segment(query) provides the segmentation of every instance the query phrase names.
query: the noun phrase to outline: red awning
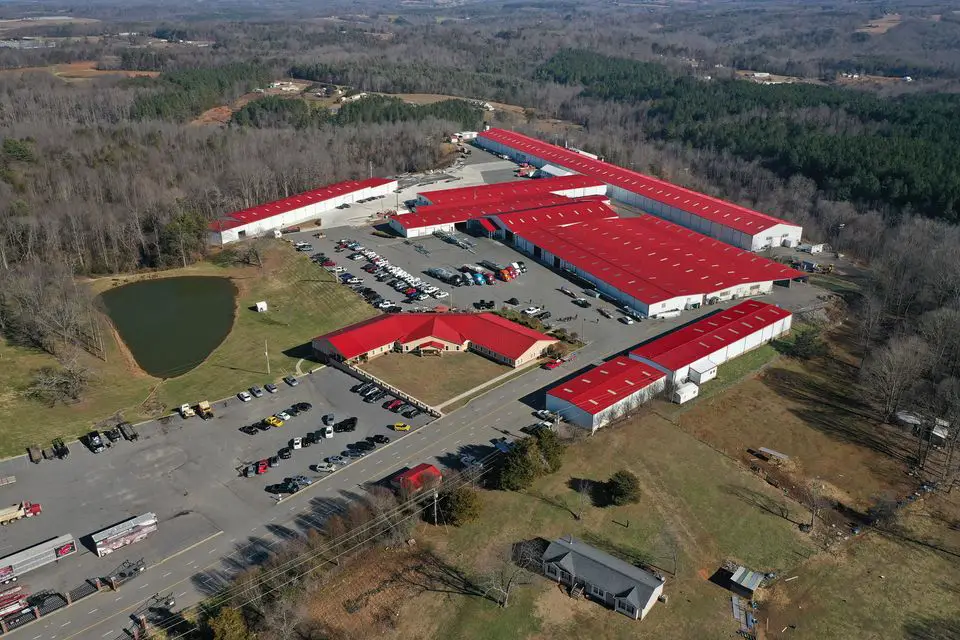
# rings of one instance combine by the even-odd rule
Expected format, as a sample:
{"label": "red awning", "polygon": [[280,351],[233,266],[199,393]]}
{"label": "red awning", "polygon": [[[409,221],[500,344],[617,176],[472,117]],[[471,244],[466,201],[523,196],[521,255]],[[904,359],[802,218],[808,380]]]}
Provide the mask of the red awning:
{"label": "red awning", "polygon": [[487,218],[483,217],[478,218],[478,222],[483,229],[490,233],[494,233],[497,229]]}

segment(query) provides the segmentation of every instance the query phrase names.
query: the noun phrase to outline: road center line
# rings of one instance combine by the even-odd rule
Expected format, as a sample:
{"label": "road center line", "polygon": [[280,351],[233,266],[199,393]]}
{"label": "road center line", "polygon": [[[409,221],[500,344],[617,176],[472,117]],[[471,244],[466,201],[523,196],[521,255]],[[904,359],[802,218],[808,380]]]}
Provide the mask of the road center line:
{"label": "road center line", "polygon": [[99,610],[96,608],[87,613],[90,615],[97,612]]}

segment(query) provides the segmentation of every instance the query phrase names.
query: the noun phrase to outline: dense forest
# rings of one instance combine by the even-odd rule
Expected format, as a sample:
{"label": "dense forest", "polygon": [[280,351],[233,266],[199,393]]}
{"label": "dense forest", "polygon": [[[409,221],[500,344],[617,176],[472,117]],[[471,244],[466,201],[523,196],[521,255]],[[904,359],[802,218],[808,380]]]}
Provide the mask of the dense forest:
{"label": "dense forest", "polygon": [[850,200],[881,209],[918,211],[926,215],[956,222],[960,216],[960,163],[955,152],[960,144],[960,123],[955,116],[960,108],[960,94],[914,94],[884,99],[871,93],[806,84],[763,85],[743,80],[702,80],[690,75],[672,75],[660,65],[610,57],[584,51],[565,50],[557,54],[537,70],[537,77],[584,87],[580,96],[643,105],[638,113],[652,138],[682,142],[697,148],[724,151],[747,160],[757,160],[785,179],[799,174],[810,178],[833,199]]}

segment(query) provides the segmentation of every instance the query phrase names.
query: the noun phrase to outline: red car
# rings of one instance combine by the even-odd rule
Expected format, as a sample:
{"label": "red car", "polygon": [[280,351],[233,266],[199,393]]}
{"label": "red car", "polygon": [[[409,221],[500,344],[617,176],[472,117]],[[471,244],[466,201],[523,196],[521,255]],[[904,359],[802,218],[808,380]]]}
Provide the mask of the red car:
{"label": "red car", "polygon": [[414,295],[417,294],[418,290],[414,287],[410,287],[404,291],[404,295],[408,296],[409,297]]}
{"label": "red car", "polygon": [[395,411],[405,403],[399,399],[395,399],[384,404],[384,408],[391,411]]}
{"label": "red car", "polygon": [[557,368],[563,364],[563,360],[558,359],[544,364],[542,368],[550,370]]}
{"label": "red car", "polygon": [[269,468],[269,462],[266,458],[256,463],[256,472],[258,475],[263,474],[267,472]]}
{"label": "red car", "polygon": [[324,259],[321,263],[323,267],[329,267],[336,266],[336,263],[332,260],[328,259]]}

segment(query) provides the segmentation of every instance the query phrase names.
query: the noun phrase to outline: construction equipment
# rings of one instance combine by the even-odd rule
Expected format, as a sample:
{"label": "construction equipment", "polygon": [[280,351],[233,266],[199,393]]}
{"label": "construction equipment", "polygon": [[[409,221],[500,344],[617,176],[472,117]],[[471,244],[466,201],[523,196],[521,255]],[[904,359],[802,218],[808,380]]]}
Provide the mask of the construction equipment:
{"label": "construction equipment", "polygon": [[214,416],[214,412],[209,402],[205,400],[198,403],[197,410],[198,415],[204,420],[212,418]]}
{"label": "construction equipment", "polygon": [[69,448],[65,443],[62,438],[55,438],[52,443],[52,448],[55,456],[59,459],[65,459],[69,454]]}
{"label": "construction equipment", "polygon": [[38,515],[42,512],[42,508],[40,504],[25,501],[18,504],[0,510],[0,525],[4,525],[25,518],[32,517]]}
{"label": "construction equipment", "polygon": [[188,404],[184,404],[180,406],[179,412],[184,419],[192,417],[196,415],[196,413],[192,407]]}
{"label": "construction equipment", "polygon": [[39,464],[43,459],[42,453],[40,447],[36,445],[32,445],[27,448],[29,458],[31,462],[35,464]]}

